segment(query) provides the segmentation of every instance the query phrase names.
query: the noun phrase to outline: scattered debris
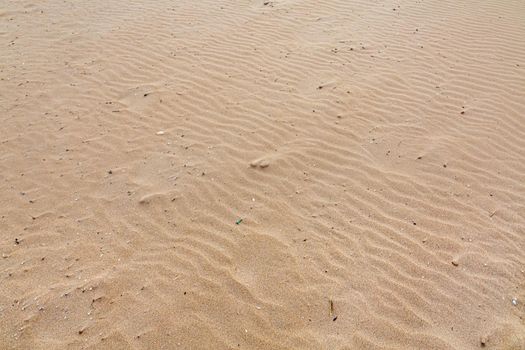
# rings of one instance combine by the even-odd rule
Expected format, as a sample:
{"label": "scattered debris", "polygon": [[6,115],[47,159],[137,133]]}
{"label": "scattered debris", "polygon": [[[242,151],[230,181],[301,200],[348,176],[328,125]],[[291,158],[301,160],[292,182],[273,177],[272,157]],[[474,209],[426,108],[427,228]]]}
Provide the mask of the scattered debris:
{"label": "scattered debris", "polygon": [[240,218],[235,222],[236,225],[240,225],[238,224],[242,223],[243,219],[241,218]]}
{"label": "scattered debris", "polygon": [[18,245],[20,244],[20,240],[17,238],[15,238],[15,244]]}

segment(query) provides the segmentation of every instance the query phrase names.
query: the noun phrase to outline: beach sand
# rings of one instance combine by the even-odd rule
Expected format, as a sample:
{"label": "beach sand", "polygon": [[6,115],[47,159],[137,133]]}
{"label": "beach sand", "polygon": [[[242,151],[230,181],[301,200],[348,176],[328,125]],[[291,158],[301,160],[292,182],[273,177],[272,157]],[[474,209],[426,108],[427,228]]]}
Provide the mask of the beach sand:
{"label": "beach sand", "polygon": [[2,0],[0,10],[0,349],[479,349],[525,349],[525,2],[520,0],[455,1],[449,0],[240,0],[122,1]]}

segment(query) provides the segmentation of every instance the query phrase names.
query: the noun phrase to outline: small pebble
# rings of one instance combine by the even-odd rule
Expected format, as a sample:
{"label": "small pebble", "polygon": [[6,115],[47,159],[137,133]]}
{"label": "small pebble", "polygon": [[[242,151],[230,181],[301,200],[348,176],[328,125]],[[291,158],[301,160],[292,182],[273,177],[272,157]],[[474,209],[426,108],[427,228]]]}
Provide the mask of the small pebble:
{"label": "small pebble", "polygon": [[486,336],[481,336],[480,339],[480,343],[481,347],[485,347],[488,342],[488,337]]}
{"label": "small pebble", "polygon": [[262,159],[264,160],[258,159],[251,162],[250,163],[250,167],[254,167],[253,168],[257,167],[257,166],[261,168],[265,168],[269,166],[270,164],[268,160]]}
{"label": "small pebble", "polygon": [[458,265],[459,267],[459,262],[458,261],[454,259],[454,260],[451,261],[452,265],[457,267]]}
{"label": "small pebble", "polygon": [[264,160],[260,162],[259,165],[260,168],[265,168],[269,166],[269,162],[266,160]]}

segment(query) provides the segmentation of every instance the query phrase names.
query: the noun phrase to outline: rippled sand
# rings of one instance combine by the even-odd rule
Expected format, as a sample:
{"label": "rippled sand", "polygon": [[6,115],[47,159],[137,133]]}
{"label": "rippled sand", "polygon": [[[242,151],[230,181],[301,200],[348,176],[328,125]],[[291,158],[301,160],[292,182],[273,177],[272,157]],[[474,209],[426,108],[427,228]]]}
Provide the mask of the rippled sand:
{"label": "rippled sand", "polygon": [[0,11],[0,349],[481,349],[525,349],[525,2],[518,0],[456,1],[289,0],[27,1],[1,0]]}

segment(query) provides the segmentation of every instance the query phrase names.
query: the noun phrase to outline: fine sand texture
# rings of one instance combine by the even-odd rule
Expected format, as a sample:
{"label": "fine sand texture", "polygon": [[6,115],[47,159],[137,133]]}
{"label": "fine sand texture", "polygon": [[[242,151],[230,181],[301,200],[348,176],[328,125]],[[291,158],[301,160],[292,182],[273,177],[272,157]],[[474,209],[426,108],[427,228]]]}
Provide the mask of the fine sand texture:
{"label": "fine sand texture", "polygon": [[521,0],[64,0],[0,0],[0,349],[457,349],[525,350],[525,1]]}

